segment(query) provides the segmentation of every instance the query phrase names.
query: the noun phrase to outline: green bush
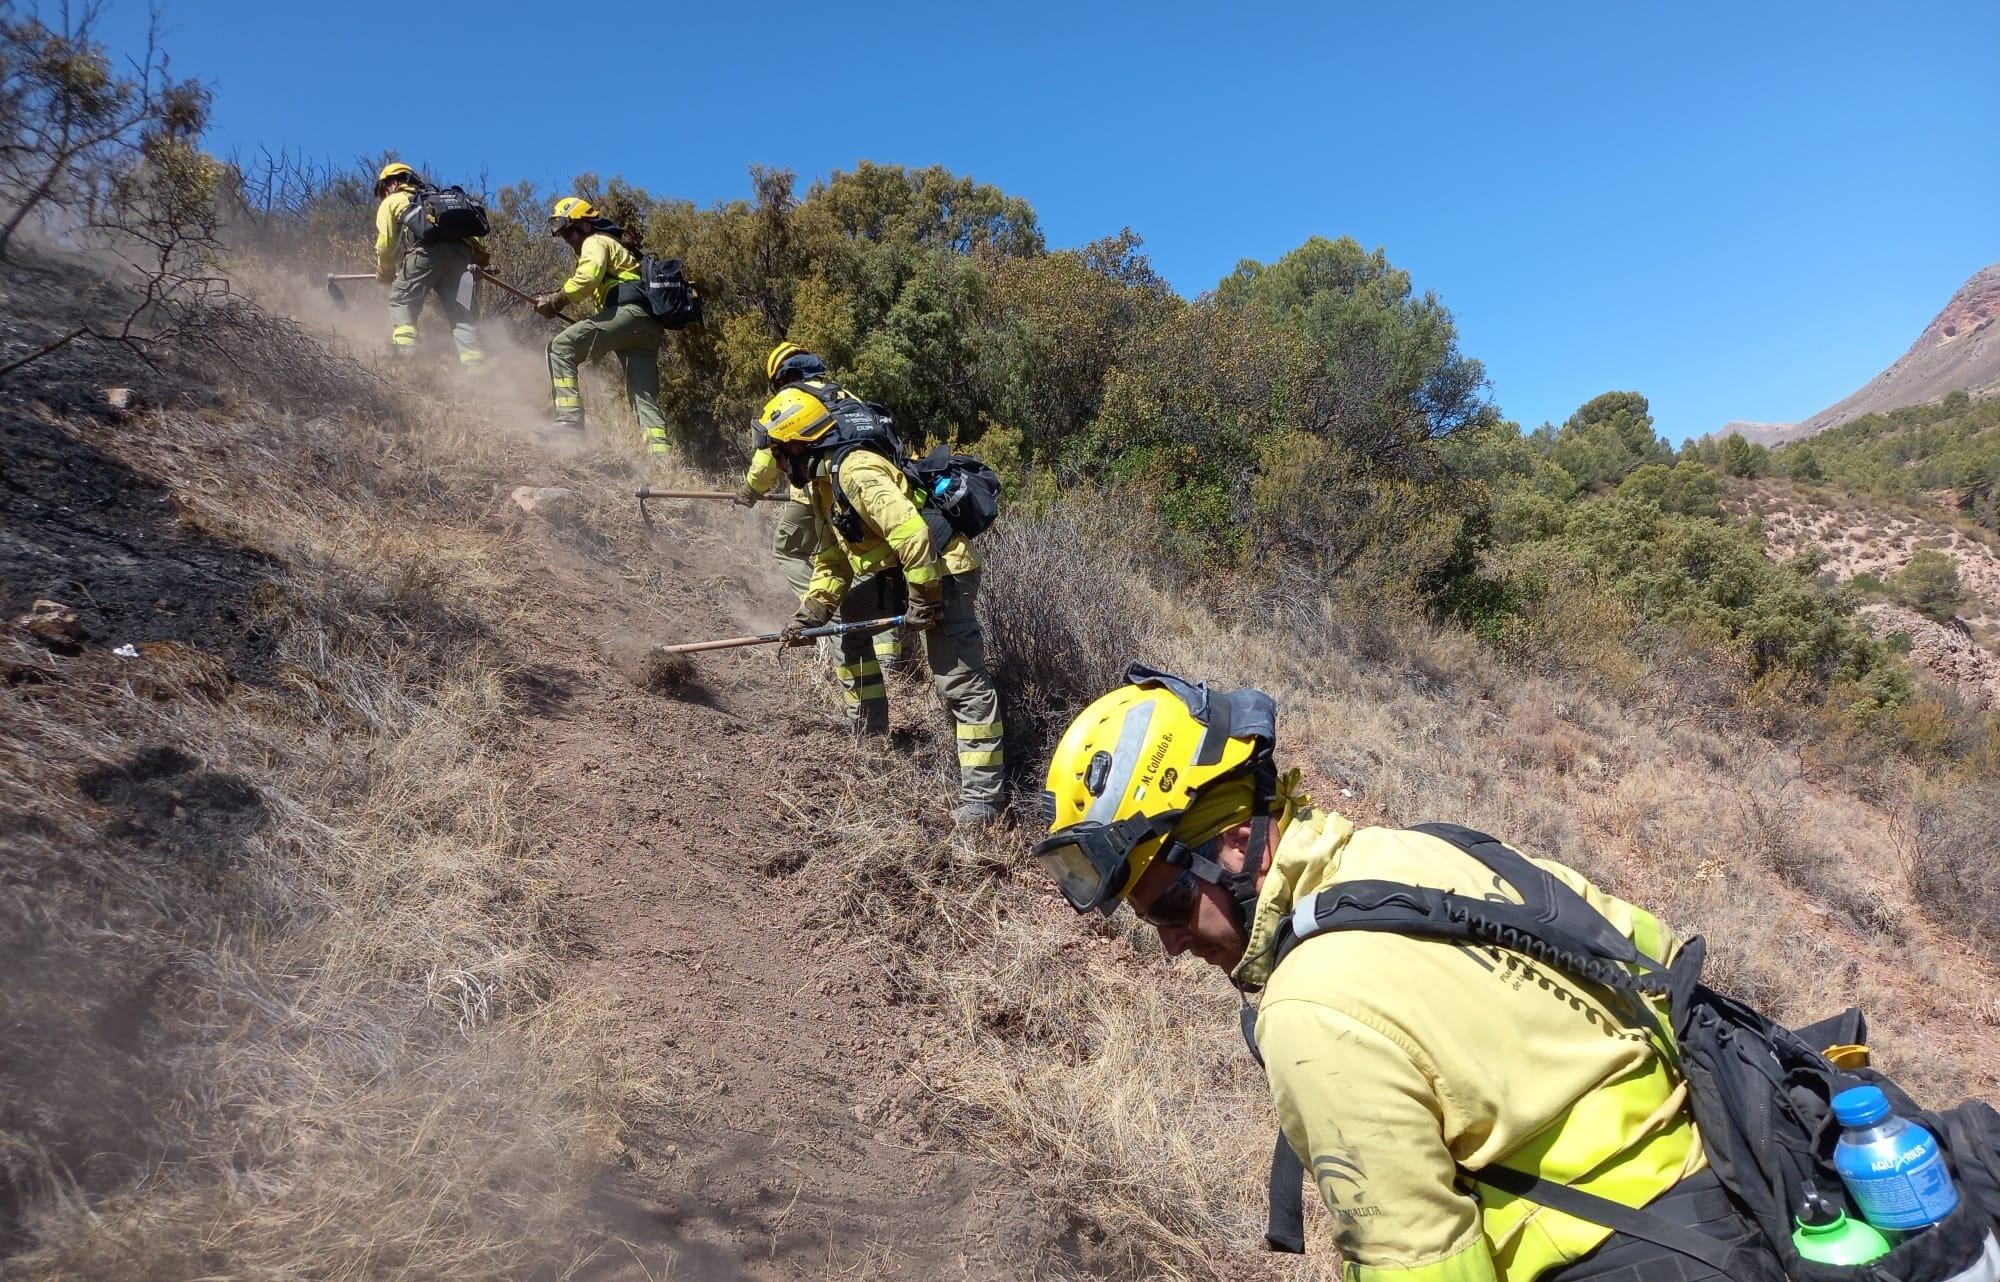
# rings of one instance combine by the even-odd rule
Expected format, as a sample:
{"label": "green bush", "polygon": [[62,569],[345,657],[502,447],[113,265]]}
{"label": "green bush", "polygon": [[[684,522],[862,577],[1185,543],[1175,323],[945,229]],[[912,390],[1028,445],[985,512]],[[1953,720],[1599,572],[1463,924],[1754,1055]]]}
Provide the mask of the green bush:
{"label": "green bush", "polygon": [[1697,462],[1683,461],[1670,467],[1657,463],[1643,465],[1632,472],[1620,485],[1617,492],[1621,497],[1641,499],[1655,503],[1663,512],[1702,517],[1721,517],[1721,482],[1715,473]]}
{"label": "green bush", "polygon": [[1948,621],[1955,616],[1964,599],[1955,560],[1947,554],[1934,550],[1923,550],[1914,554],[1909,563],[1889,580],[1889,586],[1899,601],[1929,618],[1941,622]]}

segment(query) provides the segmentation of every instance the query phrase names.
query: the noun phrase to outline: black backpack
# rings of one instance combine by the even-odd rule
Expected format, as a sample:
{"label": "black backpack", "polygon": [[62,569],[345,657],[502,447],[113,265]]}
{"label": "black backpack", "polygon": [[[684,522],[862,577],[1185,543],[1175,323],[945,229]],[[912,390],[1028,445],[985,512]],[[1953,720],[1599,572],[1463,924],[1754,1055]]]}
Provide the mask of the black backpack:
{"label": "black backpack", "polygon": [[684,277],[682,261],[676,258],[658,258],[648,255],[640,260],[638,288],[640,295],[651,313],[667,329],[678,329],[699,323],[703,318],[702,302],[697,288]]}
{"label": "black backpack", "polygon": [[486,210],[480,200],[457,186],[443,188],[427,185],[418,188],[401,220],[413,243],[422,246],[443,243],[457,243],[489,234],[490,226]]}
{"label": "black backpack", "polygon": [[997,517],[1002,490],[999,478],[990,466],[973,456],[953,453],[949,444],[940,444],[922,459],[898,462],[925,504],[941,513],[953,531],[972,539],[985,531]]}
{"label": "black backpack", "polygon": [[[1380,881],[1335,882],[1289,914],[1274,943],[1279,964],[1303,940],[1334,929],[1379,930],[1504,950],[1519,965],[1544,968],[1604,989],[1628,1003],[1633,1025],[1651,1034],[1688,1083],[1691,1112],[1711,1167],[1743,1218],[1758,1232],[1738,1247],[1594,1195],[1498,1165],[1461,1173],[1463,1178],[1702,1260],[1728,1277],[1756,1282],[1935,1282],[1958,1275],[1980,1260],[1989,1235],[2000,1231],[2000,1113],[1975,1100],[1944,1113],[1924,1111],[1888,1078],[1870,1069],[1841,1069],[1816,1047],[1861,1040],[1865,1027],[1858,1010],[1795,1033],[1698,982],[1706,942],[1690,938],[1670,966],[1652,961],[1570,887],[1488,835],[1447,823],[1411,829],[1450,842],[1478,860],[1523,898],[1523,902],[1472,899],[1441,890]],[[1832,1095],[1861,1083],[1880,1086],[1898,1113],[1929,1128],[1948,1155],[1959,1185],[1960,1205],[1940,1223],[1904,1238],[1889,1253],[1864,1266],[1833,1266],[1804,1261],[1792,1243],[1793,1219],[1809,1182],[1856,1217],[1831,1159],[1841,1128],[1830,1107]],[[1273,1159],[1269,1242],[1276,1250],[1303,1251],[1301,1163],[1281,1135]],[[1659,1026],[1657,999],[1664,999],[1673,1038]],[[1249,1038],[1254,1013],[1246,1004],[1244,1026]]]}
{"label": "black backpack", "polygon": [[816,379],[794,385],[814,396],[839,420],[835,429],[836,444],[828,465],[834,504],[833,523],[843,537],[854,541],[866,535],[859,517],[838,483],[842,461],[856,449],[867,449],[895,463],[911,487],[913,500],[930,528],[934,545],[940,552],[955,534],[973,538],[984,532],[997,516],[1002,483],[992,469],[976,457],[952,453],[949,444],[941,444],[921,459],[909,459],[895,431],[893,416],[884,406],[845,394],[832,380]]}

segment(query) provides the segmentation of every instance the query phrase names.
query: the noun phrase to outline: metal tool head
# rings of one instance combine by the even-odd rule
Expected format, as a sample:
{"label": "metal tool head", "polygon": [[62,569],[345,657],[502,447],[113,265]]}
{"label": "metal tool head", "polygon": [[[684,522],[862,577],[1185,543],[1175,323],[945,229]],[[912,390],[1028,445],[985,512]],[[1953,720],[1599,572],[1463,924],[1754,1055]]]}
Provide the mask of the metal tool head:
{"label": "metal tool head", "polygon": [[336,308],[343,311],[348,309],[348,302],[340,288],[335,274],[330,273],[326,276],[325,283],[326,292]]}

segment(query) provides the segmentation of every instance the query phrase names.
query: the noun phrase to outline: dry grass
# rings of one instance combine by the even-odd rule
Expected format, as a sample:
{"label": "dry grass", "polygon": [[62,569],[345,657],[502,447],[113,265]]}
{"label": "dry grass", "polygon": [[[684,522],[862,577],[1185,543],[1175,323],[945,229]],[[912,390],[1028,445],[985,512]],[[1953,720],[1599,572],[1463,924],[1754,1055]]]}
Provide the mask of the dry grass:
{"label": "dry grass", "polygon": [[[1078,546],[1076,531],[1013,517],[1005,541],[989,541],[1001,590],[981,602],[996,651],[1028,667],[1007,677],[1012,691],[1047,690],[1071,706],[1108,687],[1131,656],[1227,686],[1254,683],[1280,699],[1283,760],[1305,767],[1315,795],[1363,821],[1460,820],[1582,869],[1607,888],[1661,911],[1680,931],[1709,938],[1711,981],[1797,1024],[1857,1003],[1874,1019],[1877,1063],[1938,1102],[2000,1090],[1995,977],[1947,932],[1957,923],[1911,892],[1913,869],[1966,866],[1938,819],[1913,837],[1910,818],[1815,779],[1793,753],[1747,730],[1729,672],[1667,647],[1653,667],[1609,681],[1523,672],[1463,636],[1384,616],[1356,618],[1306,600],[1290,604],[1285,636],[1262,620],[1231,627],[1135,583],[1114,558]],[[1303,1262],[1262,1253],[1263,1173],[1273,1124],[1264,1085],[1236,1036],[1236,996],[1221,976],[1192,961],[1166,962],[1147,928],[1072,916],[1019,858],[1032,833],[967,843],[880,809],[881,778],[866,772],[830,813],[806,815],[806,830],[834,830],[841,844],[812,854],[806,873],[838,888],[835,913],[871,932],[911,1003],[946,1016],[944,1039],[929,1046],[924,1071],[941,1109],[933,1119],[1015,1168],[1029,1189],[1082,1218],[1086,1264],[1119,1277],[1333,1276],[1337,1262],[1324,1247]],[[929,771],[886,791],[950,788],[943,746],[923,737],[913,758],[866,769]],[[1032,732],[1043,750],[1062,722],[1051,715]],[[1037,787],[1038,758],[1016,786]]]}
{"label": "dry grass", "polygon": [[979,542],[986,565],[978,604],[989,638],[991,664],[1007,707],[1009,755],[1016,761],[1043,758],[1077,710],[1121,680],[1128,661],[1144,658],[1147,631],[1162,605],[1129,553],[1135,522],[1117,513],[1110,503],[1079,495],[1043,518],[1002,521]]}
{"label": "dry grass", "polygon": [[[1167,965],[1149,931],[1072,915],[1019,857],[1019,835],[962,836],[926,827],[923,819],[881,806],[880,797],[947,793],[953,782],[949,741],[926,722],[907,752],[854,757],[843,791],[820,803],[790,798],[796,848],[811,853],[772,871],[811,879],[825,902],[825,924],[855,932],[854,946],[873,949],[896,980],[895,1000],[920,1016],[928,1030],[919,1065],[930,1096],[925,1121],[1014,1169],[1033,1194],[1060,1208],[1076,1227],[1080,1260],[1092,1275],[1182,1279],[1339,1276],[1330,1250],[1305,1261],[1268,1255],[1261,1247],[1263,1174],[1276,1124],[1262,1080],[1235,1031],[1233,991],[1220,975],[1192,964]],[[892,692],[892,704],[920,704],[922,689],[907,680]]]}
{"label": "dry grass", "polygon": [[[276,638],[269,681],[231,683],[219,660],[192,647],[148,651],[145,667],[14,650],[18,678],[0,691],[0,834],[9,844],[9,969],[44,979],[9,991],[9,1023],[73,1048],[8,1118],[5,1172],[25,1201],[12,1271],[25,1277],[560,1277],[594,1247],[578,1210],[628,1084],[601,1056],[589,1013],[552,991],[546,943],[551,877],[496,768],[514,716],[503,624],[519,604],[506,534],[486,527],[499,451],[541,409],[534,388],[475,413],[444,383],[388,413],[328,402],[307,416],[251,402],[125,434],[118,447],[170,481],[187,528],[277,555],[257,621]],[[1880,1063],[1936,1100],[2000,1088],[1999,984],[1911,895],[1972,852],[1953,826],[1841,792],[1744,727],[1721,674],[1687,654],[1646,671],[1522,672],[1465,638],[1392,617],[1345,614],[1309,593],[1233,625],[1147,584],[1111,549],[1145,542],[1111,513],[1087,510],[1047,523],[1016,514],[981,542],[992,563],[982,598],[1025,798],[1055,731],[1136,657],[1226,686],[1256,683],[1281,701],[1282,752],[1324,801],[1366,820],[1458,819],[1569,863],[1712,942],[1712,979],[1796,1022],[1859,1001],[1877,1022]],[[822,803],[786,797],[798,833],[769,852],[767,875],[811,877],[824,894],[824,926],[876,952],[920,1028],[931,1124],[1011,1166],[1028,1190],[1069,1213],[1085,1268],[1114,1277],[1334,1277],[1331,1251],[1294,1261],[1261,1251],[1263,1172],[1274,1124],[1261,1076],[1239,1044],[1234,991],[1200,963],[1167,961],[1147,928],[1073,915],[1020,859],[1029,833],[953,836],[880,798],[950,794],[953,749],[922,682],[897,674],[898,749],[844,756],[846,791]],[[130,835],[107,839],[146,769],[184,795],[211,798],[218,834],[193,861]],[[592,528],[632,517],[598,485],[566,538],[585,556],[610,557]],[[594,444],[567,462],[607,478],[639,475],[631,450]],[[744,575],[768,576],[761,548],[745,553]],[[641,588],[660,565],[625,569]]]}
{"label": "dry grass", "polygon": [[1996,836],[1993,817],[2000,812],[2000,784],[1989,781],[1920,788],[1912,806],[1911,838],[1906,872],[1910,894],[1926,902],[1941,919],[1956,927],[1990,960],[2000,964],[2000,836]]}
{"label": "dry grass", "polygon": [[97,648],[63,659],[11,636],[0,703],[0,812],[7,813],[8,1026],[37,1029],[49,1054],[13,1061],[4,1135],[11,1277],[563,1277],[594,1249],[583,1208],[631,1083],[604,1060],[590,1011],[554,993],[549,937],[553,871],[512,798],[498,748],[518,716],[507,649],[492,629],[513,580],[496,539],[449,515],[452,500],[486,493],[492,444],[463,406],[439,399],[385,414],[380,383],[280,327],[260,359],[262,386],[289,398],[276,406],[244,387],[226,408],[158,413],[110,437],[92,424],[71,427],[171,484],[181,527],[191,536],[270,554],[250,628],[269,643],[259,670],[232,681],[227,662],[194,646],[157,643],[130,662]]}

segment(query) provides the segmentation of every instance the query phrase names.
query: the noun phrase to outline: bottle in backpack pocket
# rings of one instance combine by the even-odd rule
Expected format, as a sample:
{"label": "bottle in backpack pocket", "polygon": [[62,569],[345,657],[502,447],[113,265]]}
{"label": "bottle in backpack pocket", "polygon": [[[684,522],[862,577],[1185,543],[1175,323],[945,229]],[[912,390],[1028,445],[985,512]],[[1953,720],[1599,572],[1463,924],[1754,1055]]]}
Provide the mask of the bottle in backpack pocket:
{"label": "bottle in backpack pocket", "polygon": [[1928,1130],[1892,1112],[1886,1097],[1877,1086],[1859,1086],[1841,1092],[1832,1098],[1833,1111],[1845,1129],[1834,1149],[1834,1165],[1864,1219],[1878,1229],[1904,1231],[1923,1229],[1941,1220],[1957,1206],[1959,1195],[1938,1142]]}
{"label": "bottle in backpack pocket", "polygon": [[1889,1253],[1895,1242],[1890,1236],[1861,1219],[1851,1219],[1808,1182],[1802,1205],[1798,1208],[1792,1240],[1802,1259],[1818,1263],[1851,1266],[1867,1263]]}

